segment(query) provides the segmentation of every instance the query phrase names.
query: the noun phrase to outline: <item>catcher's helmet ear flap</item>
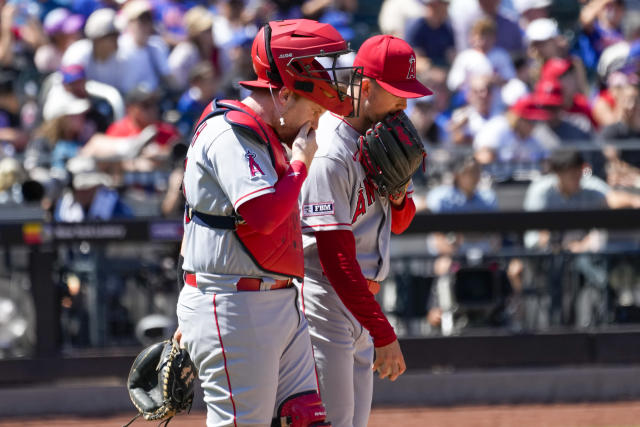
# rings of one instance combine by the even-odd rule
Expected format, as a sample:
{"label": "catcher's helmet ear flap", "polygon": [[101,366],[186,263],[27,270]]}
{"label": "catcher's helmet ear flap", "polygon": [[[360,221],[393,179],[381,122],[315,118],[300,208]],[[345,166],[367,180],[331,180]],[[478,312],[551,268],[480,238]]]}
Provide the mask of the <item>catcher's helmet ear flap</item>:
{"label": "catcher's helmet ear flap", "polygon": [[[347,44],[335,28],[330,25],[304,19],[271,21],[261,28],[255,38],[252,47],[252,60],[257,79],[252,81],[243,81],[239,83],[248,88],[273,88],[278,89],[284,86],[298,94],[315,102],[325,108],[340,115],[356,115],[359,109],[360,82],[362,75],[362,67],[336,67],[337,58],[341,55],[351,52]],[[317,61],[318,57],[327,57],[333,65],[326,69]]]}

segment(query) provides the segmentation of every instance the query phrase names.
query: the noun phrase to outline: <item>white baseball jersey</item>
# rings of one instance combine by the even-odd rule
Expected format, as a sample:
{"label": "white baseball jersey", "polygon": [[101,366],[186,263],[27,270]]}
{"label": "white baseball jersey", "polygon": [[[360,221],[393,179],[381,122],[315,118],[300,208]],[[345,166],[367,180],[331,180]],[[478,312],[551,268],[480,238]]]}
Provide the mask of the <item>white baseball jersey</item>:
{"label": "white baseball jersey", "polygon": [[[252,199],[275,191],[274,186],[278,179],[265,144],[255,141],[255,137],[247,131],[231,127],[225,120],[223,116],[219,115],[208,120],[199,127],[188,150],[183,185],[187,202],[192,209],[204,213],[214,215],[230,215],[244,203]],[[235,284],[240,277],[263,277],[266,273],[257,266],[243,248],[233,230],[216,229],[201,225],[192,221],[185,225],[184,246],[184,270],[196,272],[199,283],[227,281]],[[269,277],[281,279],[285,277],[269,274]]]}
{"label": "white baseball jersey", "polygon": [[[207,427],[223,427],[243,425],[270,425],[278,407],[290,396],[317,390],[314,362],[307,323],[299,308],[297,290],[291,287],[274,290],[237,292],[236,284],[241,277],[262,277],[265,283],[270,281],[245,251],[232,230],[210,228],[192,221],[185,223],[183,270],[195,272],[197,288],[187,283],[182,289],[177,306],[177,315],[182,337],[181,344],[186,347],[198,370],[207,407]],[[273,192],[278,178],[265,144],[255,141],[254,136],[241,129],[233,128],[220,115],[209,119],[199,127],[188,151],[183,184],[187,202],[196,211],[213,215],[229,215],[246,201]]]}
{"label": "white baseball jersey", "polygon": [[313,233],[317,231],[342,230],[352,230],[356,241],[357,260],[365,277],[371,280],[380,281],[386,278],[389,271],[389,239],[391,227],[390,201],[386,198],[381,198],[374,188],[367,185],[365,172],[358,159],[358,132],[340,117],[330,113],[325,113],[320,120],[316,135],[318,148],[301,192],[301,207],[303,242],[305,250],[305,276],[323,277]]}
{"label": "white baseball jersey", "polygon": [[390,201],[380,196],[365,180],[366,175],[358,157],[358,131],[341,118],[326,112],[320,120],[316,136],[318,148],[301,192],[301,209],[303,240],[305,255],[305,274],[301,296],[310,331],[322,400],[327,410],[327,418],[334,427],[366,427],[370,413],[373,385],[372,365],[374,352],[373,342],[370,335],[342,302],[334,289],[322,272],[314,232],[337,230],[351,230],[355,237],[357,261],[365,278],[381,282],[389,273],[389,248],[392,219]]}

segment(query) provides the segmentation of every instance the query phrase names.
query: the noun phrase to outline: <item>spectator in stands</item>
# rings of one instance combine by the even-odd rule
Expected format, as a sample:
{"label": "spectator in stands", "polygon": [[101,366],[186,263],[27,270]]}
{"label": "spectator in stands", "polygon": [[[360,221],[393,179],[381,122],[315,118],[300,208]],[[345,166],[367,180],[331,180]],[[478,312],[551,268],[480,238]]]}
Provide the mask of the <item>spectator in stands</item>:
{"label": "spectator in stands", "polygon": [[45,105],[43,109],[44,122],[36,132],[34,137],[29,143],[26,150],[24,164],[28,171],[38,167],[57,169],[61,176],[65,174],[64,170],[66,162],[77,154],[86,141],[85,126],[85,114],[90,110],[90,102],[86,99],[78,98],[66,91],[62,91],[55,98],[51,98]]}
{"label": "spectator in stands", "polygon": [[0,3],[2,8],[0,20],[0,65],[17,67],[26,73],[33,65],[33,54],[41,46],[47,43],[47,39],[42,27],[40,19],[41,6],[39,2],[32,0],[22,0],[18,2],[8,2],[4,1]]}
{"label": "spectator in stands", "polygon": [[525,31],[525,41],[527,45],[527,54],[530,60],[530,71],[529,82],[535,82],[539,80],[541,67],[545,62],[552,58],[564,57],[566,52],[566,44],[564,38],[560,36],[557,25],[555,21],[547,18],[542,18],[529,23]]}
{"label": "spectator in stands", "polygon": [[560,82],[563,93],[563,107],[566,117],[583,130],[588,131],[592,129],[597,129],[597,124],[594,119],[592,114],[590,105],[586,96],[586,91],[581,90],[581,74],[574,64],[570,60],[562,58],[553,58],[546,61],[542,68],[540,75],[540,79],[537,84],[550,80],[556,80]]}
{"label": "spectator in stands", "polygon": [[378,16],[378,26],[383,34],[389,34],[399,38],[404,38],[406,35],[406,27],[408,22],[420,16],[423,16],[425,7],[421,0],[384,0],[381,6]]}
{"label": "spectator in stands", "polygon": [[530,68],[526,58],[523,53],[522,55],[518,55],[513,58],[513,65],[517,75],[504,84],[500,90],[500,99],[504,107],[507,108],[511,106],[520,98],[530,92]]}
{"label": "spectator in stands", "polygon": [[621,25],[625,10],[625,4],[624,0],[590,0],[582,9],[580,13],[580,20],[581,30],[577,37],[576,52],[580,57],[589,72],[595,72],[599,58],[604,49],[624,39]]}
{"label": "spectator in stands", "polygon": [[197,64],[201,62],[209,62],[214,68],[215,75],[220,75],[222,68],[221,63],[225,61],[220,57],[224,53],[214,44],[212,31],[213,19],[213,15],[205,8],[201,6],[195,6],[186,12],[184,16],[184,21],[187,33],[187,39],[179,43],[172,51],[168,59],[169,66],[172,75],[177,87],[183,90],[187,89],[189,84],[189,76],[192,68]]}
{"label": "spectator in stands", "polygon": [[[608,198],[611,191],[605,182],[596,177],[584,173],[584,159],[579,151],[572,149],[560,149],[554,151],[550,157],[551,174],[543,176],[533,181],[527,190],[523,208],[528,211],[598,209],[605,209],[608,205]],[[544,231],[529,231],[525,236],[525,245],[529,248],[533,248],[577,254],[598,252],[605,247],[607,235],[601,230],[552,232]],[[583,275],[586,285],[580,290],[580,297],[576,299],[576,320],[577,326],[585,327],[593,324],[592,309],[600,301],[604,300],[602,291],[606,288],[606,270],[598,256],[580,255],[573,260],[573,267]],[[551,299],[551,323],[558,323],[563,319],[567,321],[567,316],[562,309],[563,283],[567,282],[564,276],[570,260],[560,256],[556,256],[548,269]],[[604,312],[604,307],[599,307],[599,311]]]}
{"label": "spectator in stands", "polygon": [[150,90],[155,90],[161,86],[163,90],[169,90],[174,88],[170,73],[168,61],[168,48],[162,37],[154,33],[153,23],[152,6],[147,0],[130,0],[120,9],[120,14],[125,23],[125,29],[118,41],[119,45],[118,53],[124,62],[127,72],[119,74],[125,96],[130,91],[140,85],[147,85]]}
{"label": "spectator in stands", "polygon": [[[450,169],[453,175],[452,184],[445,183],[432,189],[426,196],[426,208],[433,213],[483,212],[496,211],[498,207],[495,193],[489,188],[480,189],[481,166],[472,155],[459,154],[454,156]],[[430,253],[438,256],[433,266],[435,275],[440,278],[445,278],[454,273],[454,266],[453,257],[457,255],[473,254],[472,257],[481,259],[483,254],[498,249],[499,241],[494,238],[489,238],[485,235],[480,236],[473,233],[432,233],[427,239],[427,248]],[[427,319],[432,326],[436,327],[440,326],[443,313],[442,301],[450,301],[452,296],[448,294],[452,291],[450,287],[451,283],[445,286],[438,280],[437,285],[432,287],[432,295]]]}
{"label": "spectator in stands", "polygon": [[497,202],[495,192],[489,188],[481,189],[477,188],[481,177],[481,166],[473,155],[467,155],[463,154],[455,156],[452,163],[451,170],[453,175],[452,184],[443,184],[432,189],[428,194],[426,200],[426,207],[431,213],[479,212],[493,211],[497,210]]}
{"label": "spectator in stands", "polygon": [[104,8],[97,10],[90,15],[86,22],[84,30],[87,38],[78,41],[69,46],[62,59],[62,66],[77,65],[83,65],[87,79],[104,83],[117,88],[121,93],[125,89],[123,76],[131,71],[117,55],[119,33],[115,26],[116,12],[111,9]]}
{"label": "spectator in stands", "polygon": [[182,115],[176,127],[182,135],[189,137],[192,130],[198,119],[206,106],[218,93],[219,86],[214,69],[210,62],[202,62],[197,64],[191,69],[189,78],[190,86],[183,94],[177,104],[177,111]]}
{"label": "spectator in stands", "polygon": [[513,0],[513,5],[520,18],[519,21],[520,27],[526,30],[529,24],[530,23],[535,20],[549,17],[549,12],[548,7],[552,5],[552,0]]}
{"label": "spectator in stands", "polygon": [[625,147],[620,144],[628,140],[637,142],[640,138],[640,93],[637,75],[633,74],[626,77],[626,83],[619,93],[616,102],[620,121],[603,128],[600,137],[608,146],[605,152],[608,159],[607,181],[614,186],[640,188],[640,147]]}
{"label": "spectator in stands", "polygon": [[187,35],[188,29],[184,20],[185,14],[198,2],[190,1],[166,0],[153,1],[154,11],[155,25],[166,44],[172,49],[185,39]]}
{"label": "spectator in stands", "polygon": [[469,79],[469,87],[467,92],[468,104],[453,111],[449,127],[450,140],[455,146],[471,147],[475,136],[492,116],[492,106],[493,86],[491,76],[485,75],[475,75]]}
{"label": "spectator in stands", "polygon": [[21,120],[21,115],[22,105],[15,88],[18,75],[18,71],[11,69],[0,69],[0,158],[5,156],[12,157],[16,151],[22,151],[26,147],[29,135],[25,130]]}
{"label": "spectator in stands", "polygon": [[136,170],[152,170],[166,161],[172,150],[172,146],[180,140],[180,133],[174,126],[162,121],[159,116],[158,97],[157,92],[149,90],[146,86],[140,86],[130,91],[126,99],[127,109],[126,116],[111,125],[106,132],[106,137],[132,138],[141,135],[145,129],[154,128],[152,142],[144,145],[141,149],[140,155],[135,157],[125,168]]}
{"label": "spectator in stands", "polygon": [[115,219],[129,218],[133,217],[133,212],[129,206],[123,202],[117,191],[111,188],[111,180],[108,175],[98,171],[95,161],[87,157],[75,157],[67,162],[67,168],[72,177],[69,188],[65,190],[55,205],[54,220],[64,222],[79,222],[93,220],[109,221]]}
{"label": "spectator in stands", "polygon": [[541,18],[529,23],[525,31],[525,40],[528,46],[530,56],[534,59],[544,63],[551,58],[564,56],[564,40],[561,39],[557,24],[554,20],[547,18]]}
{"label": "spectator in stands", "polygon": [[58,8],[49,12],[46,16],[43,23],[43,27],[49,40],[47,44],[40,46],[35,53],[34,61],[38,71],[45,74],[56,71],[60,67],[63,55],[67,48],[74,42],[81,39],[84,22],[84,18],[80,15],[73,15],[68,9],[62,8]]}
{"label": "spectator in stands", "polygon": [[465,49],[470,45],[469,31],[475,22],[484,15],[488,16],[495,23],[496,29],[496,46],[500,48],[504,49],[510,53],[517,53],[521,51],[523,47],[522,40],[522,33],[517,22],[516,22],[498,11],[501,0],[452,0],[449,12],[451,18],[457,49],[459,52]]}
{"label": "spectator in stands", "polygon": [[61,95],[62,92],[68,92],[80,99],[87,99],[91,104],[91,108],[86,114],[87,127],[86,131],[89,136],[97,132],[104,133],[110,124],[116,119],[123,114],[124,107],[122,98],[116,89],[103,83],[93,81],[88,83],[84,69],[81,65],[69,65],[60,68],[59,78],[51,82],[51,86],[48,90],[45,98],[44,105],[50,102],[56,102],[54,99]]}
{"label": "spectator in stands", "polygon": [[494,162],[509,163],[520,166],[527,165],[536,165],[547,156],[547,151],[540,142],[532,134],[536,122],[550,120],[550,113],[536,103],[535,96],[530,94],[521,98],[503,115],[495,117],[487,122],[476,135],[473,144],[477,160],[482,164],[489,164]]}
{"label": "spectator in stands", "polygon": [[551,113],[550,118],[547,122],[548,126],[558,138],[559,143],[563,144],[570,143],[576,143],[589,144],[591,140],[590,126],[586,131],[565,118],[563,106],[564,104],[564,93],[560,81],[556,80],[542,80],[536,87],[536,100]]}
{"label": "spectator in stands", "polygon": [[449,0],[420,0],[425,4],[424,15],[409,22],[408,22],[405,34],[405,40],[414,48],[416,55],[428,58],[434,65],[445,66],[451,64],[455,55],[455,45],[453,33],[448,17]]}
{"label": "spectator in stands", "polygon": [[434,146],[443,141],[443,133],[436,122],[436,119],[439,113],[437,110],[435,100],[431,97],[425,97],[425,99],[421,99],[411,103],[410,117],[416,128],[424,144]]}
{"label": "spectator in stands", "polygon": [[451,91],[455,91],[466,88],[471,75],[491,75],[495,84],[501,85],[515,76],[515,72],[512,61],[508,53],[502,48],[495,46],[496,36],[496,25],[490,18],[482,18],[475,22],[471,30],[470,41],[471,48],[458,53],[453,63],[448,76],[447,85]]}

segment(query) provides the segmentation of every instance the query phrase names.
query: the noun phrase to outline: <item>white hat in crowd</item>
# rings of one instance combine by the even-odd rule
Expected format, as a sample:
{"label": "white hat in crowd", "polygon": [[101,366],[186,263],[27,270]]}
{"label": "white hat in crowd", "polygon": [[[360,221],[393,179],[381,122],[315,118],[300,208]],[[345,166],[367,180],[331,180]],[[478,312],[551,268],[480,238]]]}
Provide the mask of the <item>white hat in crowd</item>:
{"label": "white hat in crowd", "polygon": [[521,14],[531,9],[537,9],[547,7],[552,4],[552,0],[513,0],[513,5],[516,11]]}
{"label": "white hat in crowd", "polygon": [[545,41],[557,37],[559,34],[558,26],[555,20],[547,18],[539,18],[528,24],[525,33],[525,38],[528,44],[529,43],[540,41]]}
{"label": "white hat in crowd", "polygon": [[95,11],[90,15],[86,22],[84,31],[87,38],[94,40],[111,34],[117,34],[118,31],[115,25],[116,12],[114,10],[107,8],[103,8]]}
{"label": "white hat in crowd", "polygon": [[76,156],[68,160],[66,164],[66,169],[72,175],[73,179],[72,183],[74,188],[79,190],[92,188],[102,186],[111,186],[112,182],[111,177],[107,174],[100,172],[97,168],[96,162],[92,157]]}
{"label": "white hat in crowd", "polygon": [[527,87],[525,83],[518,79],[515,78],[510,80],[501,88],[500,93],[502,101],[505,105],[509,107],[513,105],[521,98],[529,93],[529,89]]}
{"label": "white hat in crowd", "polygon": [[48,121],[64,116],[81,114],[87,112],[90,108],[90,102],[86,99],[77,98],[72,94],[65,90],[66,91],[60,91],[59,95],[47,98],[43,108],[43,118]]}

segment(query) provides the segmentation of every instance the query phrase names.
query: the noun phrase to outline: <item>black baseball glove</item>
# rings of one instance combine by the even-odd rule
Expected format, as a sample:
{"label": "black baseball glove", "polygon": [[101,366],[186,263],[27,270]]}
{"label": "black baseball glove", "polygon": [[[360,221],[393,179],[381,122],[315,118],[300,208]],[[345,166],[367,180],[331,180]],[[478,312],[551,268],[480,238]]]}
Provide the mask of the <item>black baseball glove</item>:
{"label": "black baseball glove", "polygon": [[368,178],[382,196],[398,197],[404,194],[408,183],[411,177],[422,163],[426,154],[420,136],[408,117],[403,111],[387,115],[382,121],[377,123],[363,135],[359,139],[359,157]]}
{"label": "black baseball glove", "polygon": [[147,347],[138,355],[133,363],[128,377],[127,384],[130,397],[139,412],[126,426],[141,416],[148,420],[164,420],[168,424],[169,420],[178,413],[185,410],[189,411],[193,401],[195,380],[197,375],[197,371],[186,350],[181,348],[175,340],[166,340]]}

